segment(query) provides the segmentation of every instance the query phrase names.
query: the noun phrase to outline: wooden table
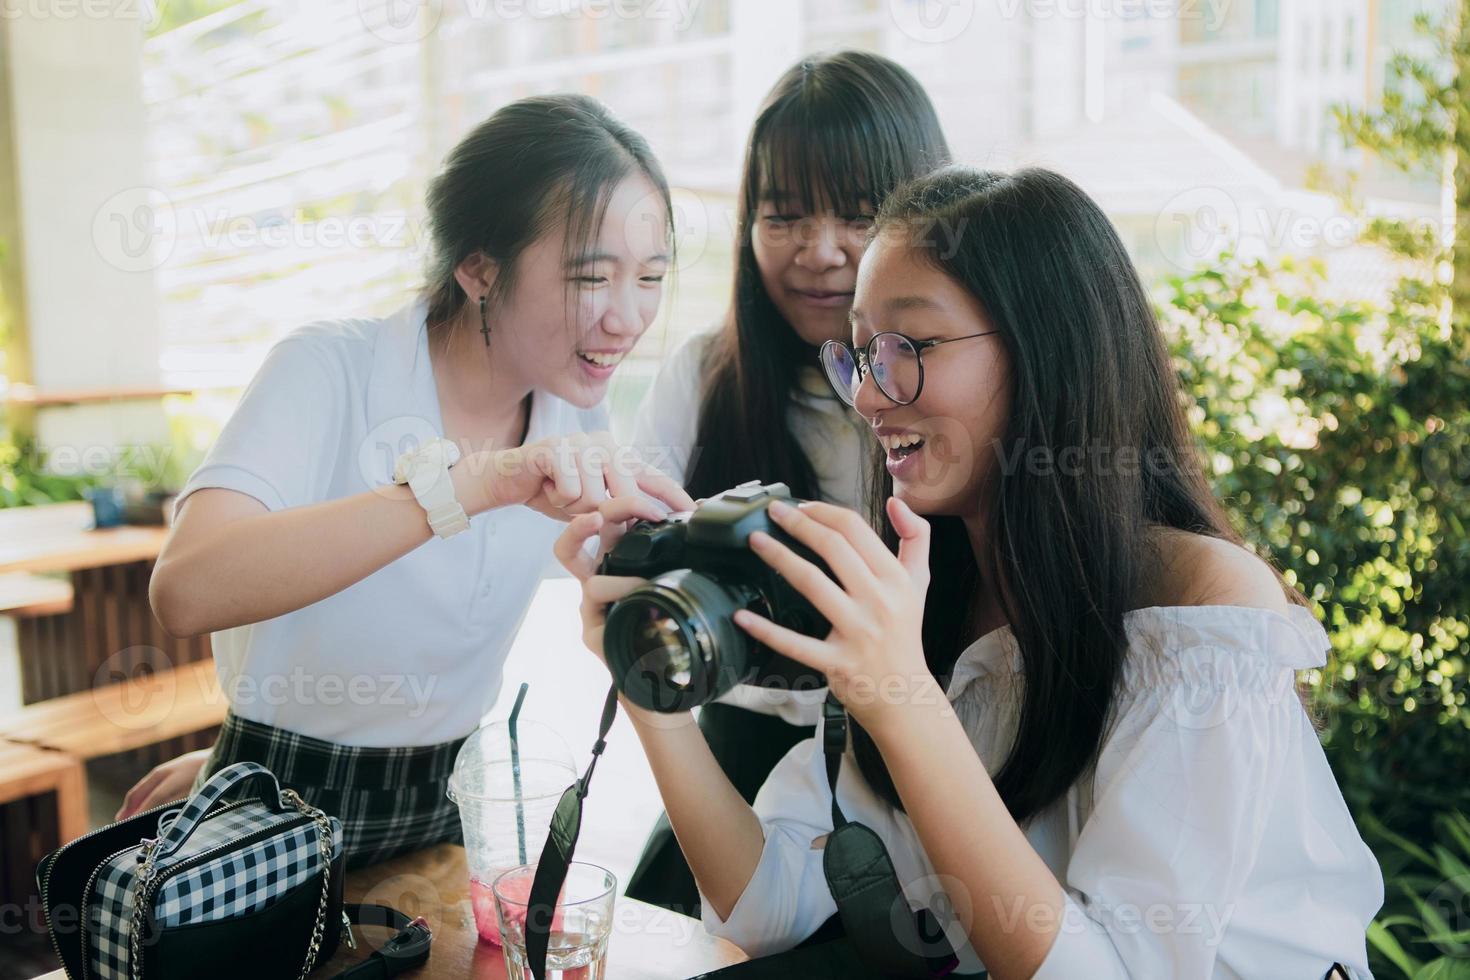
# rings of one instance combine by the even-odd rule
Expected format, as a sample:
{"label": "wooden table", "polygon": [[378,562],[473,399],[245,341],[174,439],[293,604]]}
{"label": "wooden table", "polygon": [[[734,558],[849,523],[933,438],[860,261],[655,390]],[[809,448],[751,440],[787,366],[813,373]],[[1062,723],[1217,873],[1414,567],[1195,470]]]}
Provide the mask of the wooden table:
{"label": "wooden table", "polygon": [[92,528],[92,507],[87,502],[67,502],[35,506],[0,509],[0,573],[20,571],[41,572],[70,571],[156,559],[168,534],[168,529],[161,526],[126,526],[96,530]]}
{"label": "wooden table", "polygon": [[[403,976],[409,980],[466,980],[504,980],[506,973],[502,949],[479,940],[469,900],[468,877],[463,847],[444,844],[349,874],[345,886],[345,901],[387,904],[410,915],[424,915],[435,935],[428,964]],[[621,896],[615,906],[605,977],[609,980],[680,980],[747,960],[745,954],[730,942],[708,935],[697,920]],[[374,947],[392,936],[386,929],[355,927],[359,945],[356,952],[343,946],[332,960],[312,972],[313,976],[330,977],[369,955]],[[65,980],[64,972],[54,971],[36,980]]]}

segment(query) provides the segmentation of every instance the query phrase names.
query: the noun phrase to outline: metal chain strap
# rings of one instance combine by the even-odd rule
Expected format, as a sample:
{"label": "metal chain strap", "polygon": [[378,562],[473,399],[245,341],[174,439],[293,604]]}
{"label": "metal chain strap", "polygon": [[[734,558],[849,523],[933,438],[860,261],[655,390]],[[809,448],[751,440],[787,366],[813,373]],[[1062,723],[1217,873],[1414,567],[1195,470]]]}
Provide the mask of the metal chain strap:
{"label": "metal chain strap", "polygon": [[155,872],[153,861],[153,853],[159,842],[157,837],[143,840],[137,860],[139,866],[136,873],[129,941],[130,945],[129,968],[130,980],[139,980],[141,973],[141,936],[145,919],[145,909],[148,899],[148,886]]}
{"label": "metal chain strap", "polygon": [[282,797],[303,813],[313,818],[318,828],[319,846],[322,862],[322,886],[313,930],[306,957],[298,980],[304,980],[313,969],[319,953],[324,934],[330,887],[332,835],[329,817],[321,810],[305,802],[295,790],[287,789],[282,791]]}
{"label": "metal chain strap", "polygon": [[[298,980],[304,980],[315,966],[324,935],[329,900],[332,853],[332,833],[330,819],[323,811],[308,804],[293,789],[281,790],[281,797],[302,813],[312,818],[318,830],[318,841],[322,864],[322,886],[310,943]],[[139,866],[136,873],[129,941],[130,948],[129,965],[129,980],[141,980],[141,937],[151,896],[149,886],[156,872],[153,862],[153,855],[159,839],[144,839],[137,859]]]}

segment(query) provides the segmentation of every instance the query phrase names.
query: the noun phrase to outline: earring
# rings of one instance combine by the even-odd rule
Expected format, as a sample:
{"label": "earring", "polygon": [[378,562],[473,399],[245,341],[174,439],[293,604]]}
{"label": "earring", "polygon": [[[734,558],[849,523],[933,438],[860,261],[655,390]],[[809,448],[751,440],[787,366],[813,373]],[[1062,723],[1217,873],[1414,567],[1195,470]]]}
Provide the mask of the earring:
{"label": "earring", "polygon": [[488,325],[486,308],[487,300],[486,296],[482,295],[478,301],[481,324],[480,331],[484,339],[485,345],[488,347],[490,343],[490,329]]}

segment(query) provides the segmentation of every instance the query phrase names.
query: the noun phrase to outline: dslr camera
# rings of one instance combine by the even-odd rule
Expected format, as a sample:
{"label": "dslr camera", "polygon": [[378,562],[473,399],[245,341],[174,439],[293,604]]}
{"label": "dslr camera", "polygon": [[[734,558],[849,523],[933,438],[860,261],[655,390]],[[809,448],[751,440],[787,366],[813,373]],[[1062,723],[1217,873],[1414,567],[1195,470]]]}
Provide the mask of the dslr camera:
{"label": "dslr camera", "polygon": [[831,625],[809,602],[748,547],[748,536],[762,530],[825,570],[827,565],[774,524],[767,511],[773,499],[796,504],[785,484],[751,481],[701,502],[694,511],[677,513],[660,522],[637,521],[603,558],[599,573],[648,579],[609,608],[604,633],[604,653],[616,687],[636,705],[659,712],[681,711],[709,702],[739,684],[811,690],[827,684],[820,673],[780,655],[754,640],[731,620],[735,611],[746,608],[786,627],[808,635],[825,637]]}

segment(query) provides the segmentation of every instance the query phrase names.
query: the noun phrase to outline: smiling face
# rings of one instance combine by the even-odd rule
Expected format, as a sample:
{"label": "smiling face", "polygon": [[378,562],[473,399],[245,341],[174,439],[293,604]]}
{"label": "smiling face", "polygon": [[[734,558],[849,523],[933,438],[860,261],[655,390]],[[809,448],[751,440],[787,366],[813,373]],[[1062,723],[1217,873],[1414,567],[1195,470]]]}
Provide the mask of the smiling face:
{"label": "smiling face", "polygon": [[976,513],[983,489],[998,462],[993,448],[1004,435],[1010,408],[1009,361],[1001,334],[973,337],[995,330],[976,299],[953,279],[933,267],[898,237],[879,235],[864,255],[856,282],[851,341],[860,351],[876,333],[893,331],[918,342],[929,340],[951,341],[920,351],[924,383],[915,402],[901,407],[881,392],[869,371],[856,394],[855,409],[869,422],[883,446],[894,494],[922,515],[966,515]]}
{"label": "smiling face", "polygon": [[861,208],[850,214],[837,214],[830,209],[807,211],[798,195],[778,190],[762,197],[752,228],[752,246],[763,287],[782,316],[807,346],[817,346],[829,339],[845,339],[859,262],[864,251],[866,234],[872,222],[871,208]]}
{"label": "smiling face", "polygon": [[599,233],[584,251],[567,260],[564,220],[524,250],[517,264],[514,287],[492,317],[493,351],[514,366],[527,387],[542,389],[578,407],[591,407],[603,398],[614,370],[653,321],[659,306],[669,262],[669,229],[664,198],[646,178],[635,176],[621,180],[609,197]]}

